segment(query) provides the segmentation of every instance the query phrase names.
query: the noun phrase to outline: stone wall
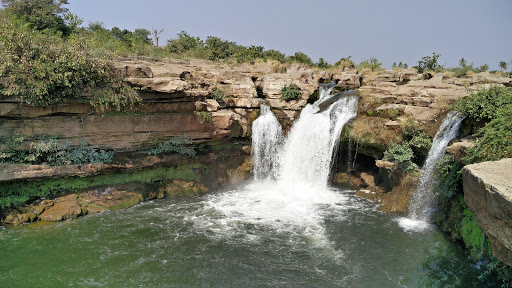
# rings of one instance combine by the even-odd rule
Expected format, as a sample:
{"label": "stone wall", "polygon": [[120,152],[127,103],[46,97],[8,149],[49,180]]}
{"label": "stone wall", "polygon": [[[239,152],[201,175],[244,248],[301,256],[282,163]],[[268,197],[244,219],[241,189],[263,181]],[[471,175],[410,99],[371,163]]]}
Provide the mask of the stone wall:
{"label": "stone wall", "polygon": [[479,163],[465,166],[463,170],[463,179],[464,199],[468,206],[473,212],[476,220],[480,227],[491,242],[494,256],[508,265],[512,265],[512,162],[512,158],[496,161]]}

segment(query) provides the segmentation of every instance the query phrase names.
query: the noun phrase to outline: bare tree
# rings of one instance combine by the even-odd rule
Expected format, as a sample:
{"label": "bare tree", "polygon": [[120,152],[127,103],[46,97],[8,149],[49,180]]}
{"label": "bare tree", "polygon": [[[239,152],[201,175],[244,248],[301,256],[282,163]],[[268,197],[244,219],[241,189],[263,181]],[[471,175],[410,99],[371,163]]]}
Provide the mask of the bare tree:
{"label": "bare tree", "polygon": [[165,30],[161,29],[159,32],[156,28],[152,27],[152,33],[151,33],[153,37],[153,43],[155,47],[159,47],[159,37],[160,39],[159,35]]}

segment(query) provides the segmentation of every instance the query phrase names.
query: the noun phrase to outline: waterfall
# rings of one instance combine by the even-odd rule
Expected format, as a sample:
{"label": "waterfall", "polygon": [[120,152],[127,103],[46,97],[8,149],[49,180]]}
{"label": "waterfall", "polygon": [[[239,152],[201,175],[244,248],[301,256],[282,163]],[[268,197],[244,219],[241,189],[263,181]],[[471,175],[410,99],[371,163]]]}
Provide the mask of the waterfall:
{"label": "waterfall", "polygon": [[336,152],[341,131],[346,123],[356,115],[358,102],[357,96],[341,97],[324,111],[318,113],[318,104],[327,101],[331,98],[339,95],[330,96],[333,86],[320,87],[319,100],[312,105],[307,105],[303,110],[286,138],[281,137],[281,128],[268,106],[262,105],[261,114],[253,124],[253,159],[255,179],[259,180],[271,178],[288,187],[300,185],[311,186],[319,188],[326,188],[328,181],[333,156]]}
{"label": "waterfall", "polygon": [[255,180],[263,180],[268,178],[275,179],[278,169],[277,153],[283,138],[282,133],[282,129],[280,124],[268,106],[262,103],[260,104],[260,116],[253,122],[252,129],[252,151],[253,171]]}
{"label": "waterfall", "polygon": [[445,149],[450,141],[454,139],[457,135],[462,121],[464,118],[459,115],[455,110],[447,114],[433,140],[432,146],[424,163],[417,190],[410,200],[409,207],[409,217],[415,219],[428,222],[432,212],[435,199],[435,195],[433,191],[438,182],[435,172],[437,162],[445,155]]}

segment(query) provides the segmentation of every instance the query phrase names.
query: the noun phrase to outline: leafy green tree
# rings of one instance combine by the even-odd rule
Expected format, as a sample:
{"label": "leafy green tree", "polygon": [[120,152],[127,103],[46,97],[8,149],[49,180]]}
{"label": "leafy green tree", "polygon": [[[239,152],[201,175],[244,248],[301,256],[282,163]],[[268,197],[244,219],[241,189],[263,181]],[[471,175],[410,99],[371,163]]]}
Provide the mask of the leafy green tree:
{"label": "leafy green tree", "polygon": [[284,54],[279,51],[272,49],[264,51],[264,58],[267,59],[271,59],[276,60],[282,63],[286,62],[286,58],[285,54]]}
{"label": "leafy green tree", "polygon": [[264,59],[264,47],[262,46],[256,46],[252,45],[248,47],[241,46],[240,45],[235,53],[235,57],[237,58],[237,62],[241,63],[248,62],[254,62],[255,59]]}
{"label": "leafy green tree", "polygon": [[332,66],[329,63],[322,58],[319,58],[319,60],[315,65],[320,68],[325,69],[329,68]]}
{"label": "leafy green tree", "polygon": [[69,3],[67,0],[2,0],[2,3],[5,8],[17,18],[25,22],[29,23],[30,27],[37,30],[43,30],[48,29],[61,32],[65,36],[70,34],[71,28],[66,24],[65,15],[68,14],[68,9],[63,6]]}
{"label": "leafy green tree", "polygon": [[481,72],[485,72],[489,70],[489,66],[488,64],[484,64],[482,65],[477,69]]}
{"label": "leafy green tree", "polygon": [[26,103],[34,106],[43,105],[62,104],[73,98],[82,101],[87,101],[92,105],[102,110],[112,107],[119,109],[126,105],[132,105],[140,100],[137,95],[123,80],[122,76],[109,60],[103,59],[97,59],[89,56],[83,45],[71,45],[66,41],[57,36],[44,34],[32,30],[24,25],[16,24],[3,18],[0,22],[0,35],[2,35],[2,45],[0,45],[0,95],[17,98]]}
{"label": "leafy green tree", "polygon": [[499,64],[499,66],[502,71],[506,71],[508,66],[506,62],[504,61],[500,61]]}
{"label": "leafy green tree", "polygon": [[168,40],[167,48],[169,52],[177,54],[182,54],[189,51],[201,48],[204,46],[203,40],[202,42],[199,37],[194,37],[185,31],[181,31],[177,36],[179,37],[175,39]]}
{"label": "leafy green tree", "polygon": [[433,52],[432,56],[428,56],[422,57],[422,59],[418,61],[418,66],[415,67],[417,68],[419,73],[423,73],[425,71],[431,71],[438,72],[442,70],[443,66],[438,63],[438,60],[440,56],[440,54],[435,54],[437,53]]}
{"label": "leafy green tree", "polygon": [[459,61],[459,65],[461,68],[465,68],[467,65],[467,60],[463,58],[462,57]]}
{"label": "leafy green tree", "polygon": [[232,56],[237,51],[237,46],[235,42],[231,42],[220,39],[222,38],[212,36],[208,36],[206,41],[205,46],[208,52],[208,59],[213,61],[222,59],[226,59]]}
{"label": "leafy green tree", "polygon": [[91,22],[88,27],[89,30],[93,32],[106,31],[108,30],[105,28],[104,27],[104,23],[97,21],[93,22]]}
{"label": "leafy green tree", "polygon": [[376,57],[370,57],[372,58],[364,59],[363,59],[359,66],[360,69],[370,69],[373,71],[380,69],[382,64],[379,61]]}
{"label": "leafy green tree", "polygon": [[297,52],[293,55],[295,56],[290,56],[290,59],[291,61],[301,63],[311,67],[312,65],[313,67],[313,62],[308,55],[302,52]]}

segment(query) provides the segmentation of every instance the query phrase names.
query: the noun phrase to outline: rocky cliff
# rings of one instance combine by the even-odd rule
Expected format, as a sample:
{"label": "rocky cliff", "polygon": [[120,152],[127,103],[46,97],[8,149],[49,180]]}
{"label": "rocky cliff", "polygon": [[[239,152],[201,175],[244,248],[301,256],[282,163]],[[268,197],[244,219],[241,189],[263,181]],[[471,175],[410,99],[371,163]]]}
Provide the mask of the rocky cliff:
{"label": "rocky cliff", "polygon": [[464,199],[470,209],[474,212],[474,216],[480,227],[491,242],[494,256],[508,265],[512,265],[512,168],[512,158],[496,161],[479,163],[465,166],[463,172],[463,179]]}
{"label": "rocky cliff", "polygon": [[[447,106],[459,97],[464,97],[474,90],[493,84],[512,86],[512,79],[495,77],[485,73],[476,74],[465,78],[454,78],[447,74],[419,74],[409,70],[355,71],[341,71],[334,69],[326,71],[308,68],[299,64],[281,64],[277,62],[258,62],[254,64],[233,65],[202,60],[157,60],[141,57],[117,59],[114,65],[124,73],[126,81],[138,89],[143,104],[121,111],[99,111],[85,103],[70,102],[62,106],[32,107],[11,99],[0,99],[0,152],[8,150],[9,139],[20,137],[30,140],[42,136],[51,136],[76,146],[86,140],[89,145],[115,151],[114,163],[61,167],[50,167],[46,165],[23,165],[1,164],[2,173],[0,183],[33,179],[39,180],[72,176],[91,177],[100,174],[181,165],[191,161],[175,156],[147,156],[144,151],[172,137],[184,135],[191,139],[196,147],[208,146],[200,152],[201,163],[220,163],[204,159],[215,159],[224,145],[237,142],[237,149],[227,149],[223,157],[230,153],[242,156],[235,166],[223,167],[235,171],[238,165],[244,166],[245,171],[249,170],[243,159],[249,157],[250,147],[241,148],[250,143],[251,123],[258,117],[260,101],[267,101],[286,131],[308,102],[313,102],[320,82],[336,82],[338,90],[357,89],[360,98],[358,116],[352,121],[343,137],[342,145],[350,142],[355,156],[349,176],[338,179],[359,179],[354,183],[361,183],[374,194],[389,191],[395,186],[400,187],[395,194],[409,186],[390,182],[395,176],[383,179],[375,162],[392,142],[401,142],[401,125],[406,121],[415,121],[423,131],[433,136],[446,112]],[[293,83],[299,87],[300,95],[297,100],[285,101],[280,100],[282,87]],[[369,185],[361,176],[363,170],[374,179]],[[406,207],[407,197],[400,197],[400,207]],[[16,149],[31,149],[27,141]],[[215,96],[215,91],[222,91],[222,97]],[[354,173],[354,166],[362,169]]]}

